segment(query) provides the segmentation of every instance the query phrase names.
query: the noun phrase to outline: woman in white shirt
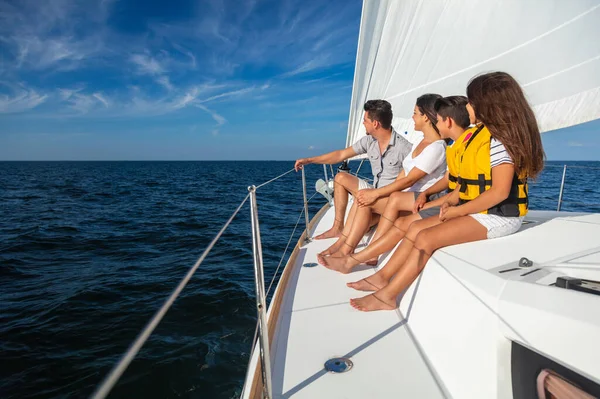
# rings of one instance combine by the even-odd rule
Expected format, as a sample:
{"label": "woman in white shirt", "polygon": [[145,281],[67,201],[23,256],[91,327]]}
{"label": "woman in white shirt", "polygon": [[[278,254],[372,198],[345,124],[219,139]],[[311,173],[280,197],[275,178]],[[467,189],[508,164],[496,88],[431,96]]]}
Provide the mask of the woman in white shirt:
{"label": "woman in white shirt", "polygon": [[[446,169],[445,148],[445,143],[440,136],[436,126],[437,120],[437,115],[434,109],[434,103],[442,96],[435,94],[426,94],[419,97],[414,108],[413,116],[415,130],[423,132],[423,138],[413,145],[412,152],[403,160],[403,170],[398,176],[395,182],[384,187],[360,190],[356,196],[356,200],[359,206],[353,220],[349,220],[350,226],[350,233],[346,236],[342,235],[336,243],[318,256],[319,262],[325,266],[330,267],[327,262],[327,256],[344,256],[352,253],[367,230],[380,215],[384,215],[380,220],[376,237],[380,236],[392,226],[399,213],[400,208],[410,212],[419,193],[427,189],[444,177]],[[350,270],[332,268],[347,274]],[[394,205],[388,210],[388,204]]]}

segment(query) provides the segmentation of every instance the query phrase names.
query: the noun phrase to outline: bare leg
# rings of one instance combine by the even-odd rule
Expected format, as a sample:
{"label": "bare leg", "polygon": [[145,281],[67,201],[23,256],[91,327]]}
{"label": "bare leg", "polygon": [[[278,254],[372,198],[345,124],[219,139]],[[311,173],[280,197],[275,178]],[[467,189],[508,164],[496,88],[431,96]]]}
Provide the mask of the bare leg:
{"label": "bare leg", "polygon": [[403,291],[408,288],[421,272],[435,250],[451,245],[487,239],[487,229],[470,216],[463,216],[424,230],[418,233],[413,247],[405,262],[388,285],[376,292],[365,297],[351,300],[351,305],[362,311],[385,310],[391,310],[396,308],[396,298]]}
{"label": "bare leg", "polygon": [[440,224],[441,222],[437,216],[427,218],[413,222],[408,229],[406,235],[392,256],[384,267],[371,276],[353,283],[348,283],[347,286],[362,291],[372,291],[374,286],[381,288],[386,286],[397,271],[405,262],[413,248],[413,244],[419,232],[427,228]]}
{"label": "bare leg", "polygon": [[324,256],[331,255],[337,252],[343,245],[350,232],[358,207],[358,203],[354,202],[349,213],[347,221],[337,241],[328,248],[320,253],[318,255]]}
{"label": "bare leg", "polygon": [[385,234],[393,225],[398,218],[400,212],[411,212],[414,204],[414,192],[395,192],[390,195],[389,199],[382,215],[382,219],[378,225],[376,232],[371,242],[374,242]]}
{"label": "bare leg", "polygon": [[[349,254],[340,258],[329,257],[326,261],[329,267],[335,270],[346,272],[350,272],[354,267],[362,263],[370,264],[369,260],[376,258],[380,255],[391,250],[404,237],[410,226],[414,222],[420,220],[419,214],[412,214],[409,216],[398,218],[394,223],[392,228],[385,233],[379,240],[372,242],[364,250],[354,254]],[[349,283],[348,286],[361,290],[364,285],[361,281],[354,283]],[[373,290],[373,286],[369,284],[365,287],[369,290]]]}
{"label": "bare leg", "polygon": [[344,227],[344,219],[348,201],[348,195],[351,194],[355,195],[358,189],[358,178],[348,173],[341,172],[336,174],[334,181],[334,196],[335,220],[331,229],[313,238],[322,239],[339,237]]}

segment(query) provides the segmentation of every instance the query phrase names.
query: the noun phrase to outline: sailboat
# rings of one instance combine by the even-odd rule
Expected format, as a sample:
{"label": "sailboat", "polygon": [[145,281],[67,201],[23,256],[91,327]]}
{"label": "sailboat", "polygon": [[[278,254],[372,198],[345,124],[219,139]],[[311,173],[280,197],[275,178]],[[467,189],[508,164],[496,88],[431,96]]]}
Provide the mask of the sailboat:
{"label": "sailboat", "polygon": [[[402,294],[397,310],[365,313],[352,309],[348,300],[358,294],[345,284],[373,273],[372,267],[345,276],[316,265],[316,254],[330,246],[331,240],[309,240],[313,236],[327,230],[333,224],[334,210],[328,203],[312,218],[285,267],[269,307],[265,313],[263,276],[257,275],[259,331],[241,398],[515,398],[600,398],[600,215],[530,210],[520,231],[508,237],[447,247],[436,251],[418,279]],[[542,131],[558,129],[600,118],[600,2],[596,0],[507,0],[457,0],[433,1],[405,0],[364,0],[362,12],[346,145],[350,146],[365,134],[361,124],[363,103],[370,99],[383,98],[392,104],[395,116],[392,125],[413,142],[417,137],[410,118],[415,99],[423,93],[464,94],[469,79],[478,74],[495,70],[508,72],[520,82],[535,111]],[[386,254],[378,267],[384,266],[390,254]]]}

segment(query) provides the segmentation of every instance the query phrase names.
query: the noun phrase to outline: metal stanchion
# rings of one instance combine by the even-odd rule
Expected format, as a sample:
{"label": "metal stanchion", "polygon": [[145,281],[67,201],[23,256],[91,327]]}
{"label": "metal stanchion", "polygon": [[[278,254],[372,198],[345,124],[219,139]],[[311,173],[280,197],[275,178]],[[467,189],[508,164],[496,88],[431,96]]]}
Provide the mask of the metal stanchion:
{"label": "metal stanchion", "polygon": [[256,196],[256,187],[252,186],[248,188],[250,194],[251,216],[251,220],[253,243],[253,252],[255,277],[256,299],[257,310],[259,322],[259,341],[262,370],[264,397],[268,399],[272,398],[271,366],[268,333],[268,327],[266,317],[266,304],[263,263],[262,250]]}

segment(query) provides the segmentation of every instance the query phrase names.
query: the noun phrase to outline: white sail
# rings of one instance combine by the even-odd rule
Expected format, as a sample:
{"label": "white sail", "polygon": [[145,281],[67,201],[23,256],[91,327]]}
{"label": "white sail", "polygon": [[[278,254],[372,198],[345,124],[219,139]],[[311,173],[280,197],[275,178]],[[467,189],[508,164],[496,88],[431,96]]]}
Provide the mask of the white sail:
{"label": "white sail", "polygon": [[362,123],[364,102],[370,99],[386,99],[392,104],[394,115],[393,125],[400,134],[405,132],[412,142],[416,136],[411,118],[416,98],[425,93],[437,93],[445,96],[450,95],[465,94],[468,82],[474,75],[497,70],[508,72],[519,81],[536,113],[541,130],[548,131],[600,118],[600,0],[364,0],[347,137],[347,147],[365,135]]}

